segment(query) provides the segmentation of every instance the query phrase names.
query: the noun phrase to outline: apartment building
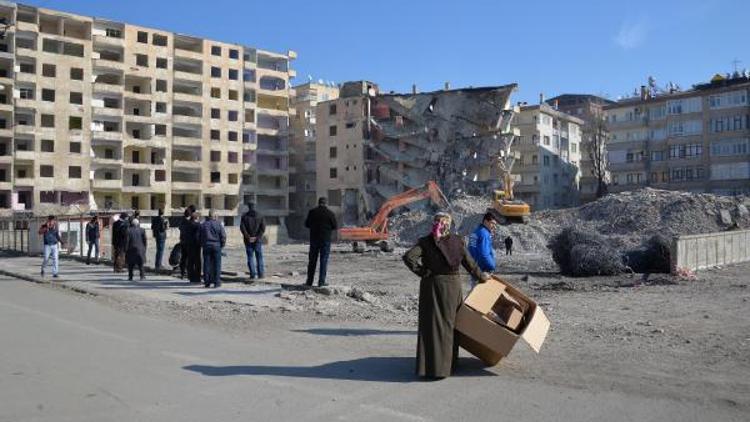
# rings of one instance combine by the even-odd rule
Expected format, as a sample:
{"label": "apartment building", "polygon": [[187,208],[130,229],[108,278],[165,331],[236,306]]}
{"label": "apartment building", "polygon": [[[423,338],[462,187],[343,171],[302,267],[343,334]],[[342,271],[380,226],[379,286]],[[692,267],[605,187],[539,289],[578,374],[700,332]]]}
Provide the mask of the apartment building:
{"label": "apartment building", "polygon": [[242,203],[253,201],[272,223],[281,223],[288,213],[289,157],[289,79],[295,76],[288,63],[296,57],[294,52],[279,54],[240,45],[2,1],[0,5],[0,17],[10,26],[0,44],[0,202],[4,212],[31,210],[41,212],[46,208],[76,206],[78,210],[139,208],[143,216],[154,215],[158,207],[175,216],[191,203],[203,210],[213,207],[228,225],[236,224]]}
{"label": "apartment building", "polygon": [[[594,164],[589,153],[589,140],[587,139],[586,126],[590,130],[594,128],[596,120],[604,118],[604,107],[608,105],[614,104],[614,101],[594,95],[588,94],[564,94],[549,99],[547,103],[559,111],[579,118],[584,121],[584,125],[582,137],[580,154],[581,158],[580,163],[581,172],[580,185],[580,194],[579,199],[581,203],[586,203],[596,199],[599,181],[593,172],[594,168]],[[609,183],[610,179],[608,173],[605,172],[604,182]],[[603,147],[602,156],[606,159],[606,152]]]}
{"label": "apartment building", "polygon": [[369,134],[370,97],[378,94],[378,88],[375,84],[365,81],[345,82],[341,87],[338,98],[318,103],[317,107],[316,144],[316,186],[317,196],[328,198],[328,205],[345,225],[357,224],[363,220],[368,209],[363,191],[365,180],[365,154],[364,150]]}
{"label": "apartment building", "polygon": [[512,172],[515,181],[514,190],[515,197],[528,203],[535,210],[576,206],[579,202],[581,171],[581,141],[583,120],[560,111],[542,101],[539,105],[523,106],[519,114],[514,117],[514,125],[521,134],[515,140],[513,149],[520,154],[520,158],[516,160]]}
{"label": "apartment building", "polygon": [[750,193],[750,153],[748,145],[750,133],[750,105],[747,100],[750,81],[746,73],[732,75],[717,75],[709,82],[696,85],[691,90],[654,93],[642,87],[640,96],[625,99],[605,107],[609,129],[611,133],[608,154],[611,177],[610,191],[618,192],[648,186],[664,189],[732,195]]}
{"label": "apartment building", "polygon": [[307,238],[308,232],[304,225],[304,221],[308,210],[317,204],[316,177],[317,177],[316,160],[318,103],[324,102],[338,98],[339,90],[338,86],[322,83],[309,82],[294,87],[294,94],[291,100],[291,107],[296,111],[291,119],[292,134],[291,139],[292,143],[290,153],[291,166],[290,170],[290,192],[289,196],[290,214],[287,220],[287,228],[291,237],[296,238]]}

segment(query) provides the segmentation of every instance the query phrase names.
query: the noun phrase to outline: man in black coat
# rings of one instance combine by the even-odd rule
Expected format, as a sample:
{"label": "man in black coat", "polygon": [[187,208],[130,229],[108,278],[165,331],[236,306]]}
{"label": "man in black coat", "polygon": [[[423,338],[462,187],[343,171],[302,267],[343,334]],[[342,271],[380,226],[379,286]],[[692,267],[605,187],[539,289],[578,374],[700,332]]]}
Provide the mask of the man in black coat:
{"label": "man in black coat", "polygon": [[185,236],[181,243],[183,243],[183,252],[185,259],[185,266],[189,282],[194,284],[201,283],[201,246],[199,236],[200,227],[199,216],[197,212],[193,212],[189,220],[185,223],[184,230]]}
{"label": "man in black coat", "polygon": [[152,227],[151,227],[156,246],[155,262],[154,266],[156,270],[160,269],[162,265],[163,256],[166,238],[166,233],[168,226],[168,220],[163,216],[164,212],[161,207],[158,211],[158,216],[152,219]]}
{"label": "man in black coat", "polygon": [[127,232],[129,225],[127,213],[121,213],[118,220],[112,224],[112,244],[113,248],[112,253],[113,266],[115,272],[123,272],[126,260],[125,251],[127,239]]}
{"label": "man in black coat", "polygon": [[128,272],[128,280],[132,282],[134,268],[137,267],[139,269],[140,279],[144,280],[144,270],[143,268],[145,260],[147,241],[145,230],[140,227],[139,220],[135,218],[131,220],[129,228],[127,229],[126,246],[126,257]]}
{"label": "man in black coat", "polygon": [[184,278],[187,270],[187,263],[189,251],[188,250],[187,238],[191,229],[191,224],[190,224],[192,216],[196,209],[194,205],[189,205],[184,212],[184,218],[180,223],[178,227],[179,233],[179,242],[181,250],[179,267],[180,265],[180,278]]}
{"label": "man in black coat", "polygon": [[328,261],[330,254],[332,232],[338,228],[337,222],[334,214],[326,206],[327,202],[325,198],[320,198],[318,202],[319,206],[309,211],[304,225],[310,230],[310,246],[308,260],[308,268],[306,285],[312,286],[318,259],[320,257],[320,265],[319,286],[325,286]]}
{"label": "man in black coat", "polygon": [[262,246],[265,229],[265,225],[262,217],[255,211],[253,203],[247,203],[248,211],[242,217],[240,227],[243,238],[246,251],[247,263],[250,275],[250,279],[254,280],[256,277],[260,279],[264,278],[264,263]]}

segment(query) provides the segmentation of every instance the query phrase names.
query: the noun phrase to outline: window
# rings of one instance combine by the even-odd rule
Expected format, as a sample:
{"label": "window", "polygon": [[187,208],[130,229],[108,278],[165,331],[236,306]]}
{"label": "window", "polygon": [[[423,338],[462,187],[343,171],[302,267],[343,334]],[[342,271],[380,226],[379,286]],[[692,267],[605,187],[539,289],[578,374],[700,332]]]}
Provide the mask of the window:
{"label": "window", "polygon": [[79,68],[71,68],[70,71],[70,79],[75,80],[83,80],[83,69]]}
{"label": "window", "polygon": [[211,172],[210,175],[210,179],[211,183],[220,183],[221,181],[221,179],[220,172]]}
{"label": "window", "polygon": [[239,51],[236,49],[230,49],[229,52],[229,58],[232,59],[238,59],[239,57]]}
{"label": "window", "polygon": [[346,128],[350,128],[349,129],[356,127],[356,122],[348,122],[350,123],[346,123]]}
{"label": "window", "polygon": [[234,110],[230,110],[229,112],[228,110],[228,120],[231,121],[238,121],[238,111]]}
{"label": "window", "polygon": [[220,78],[221,76],[221,69],[220,67],[212,66],[211,69],[211,77],[216,78]]}
{"label": "window", "polygon": [[332,180],[333,179],[337,178],[337,168],[330,168],[329,172],[329,176]]}
{"label": "window", "polygon": [[148,67],[148,56],[143,54],[136,54],[136,64],[137,66]]}
{"label": "window", "polygon": [[141,139],[141,134],[140,129],[133,129],[132,132],[132,137],[135,139]]}
{"label": "window", "polygon": [[230,151],[229,153],[228,151],[227,161],[230,163],[238,163],[238,156],[237,152],[234,152]]}
{"label": "window", "polygon": [[158,57],[156,60],[156,67],[162,69],[167,69],[168,67],[168,60],[165,58]]}
{"label": "window", "polygon": [[81,153],[81,143],[79,142],[70,142],[69,145],[69,152],[72,153]]}
{"label": "window", "polygon": [[155,88],[156,92],[167,92],[167,81],[165,80],[157,79],[156,82],[156,86]]}
{"label": "window", "polygon": [[221,98],[221,89],[217,87],[212,87],[211,90],[211,97],[214,98]]}
{"label": "window", "polygon": [[25,73],[29,73],[33,74],[36,73],[35,65],[31,63],[26,63],[22,62],[19,66],[20,66],[20,72]]}
{"label": "window", "polygon": [[51,89],[42,89],[42,100],[45,101],[54,102],[55,100],[55,90]]}
{"label": "window", "polygon": [[329,127],[329,136],[336,136],[337,134],[337,126],[334,125]]}
{"label": "window", "polygon": [[42,114],[41,117],[41,125],[42,127],[53,128],[55,127],[55,117],[54,115]]}
{"label": "window", "polygon": [[70,116],[69,119],[69,130],[78,130],[82,129],[82,117],[74,116]]}
{"label": "window", "polygon": [[221,112],[219,108],[211,108],[211,118],[214,119],[220,119],[221,117]]}
{"label": "window", "polygon": [[140,43],[148,43],[148,33],[143,31],[138,31],[137,34],[137,41]]}
{"label": "window", "polygon": [[235,101],[239,99],[238,91],[230,89],[229,91],[228,89],[228,99],[231,100],[235,100]]}
{"label": "window", "polygon": [[239,74],[238,70],[234,69],[229,69],[228,72],[228,76],[230,80],[238,80],[239,76]]}
{"label": "window", "polygon": [[211,49],[211,54],[215,56],[221,56],[222,52],[222,48],[219,46],[212,46]]}
{"label": "window", "polygon": [[167,111],[167,104],[164,102],[156,102],[155,105],[155,112],[158,113],[166,113]]}
{"label": "window", "polygon": [[538,164],[538,157],[537,155],[533,155],[532,158],[532,164]]}
{"label": "window", "polygon": [[69,96],[69,100],[70,104],[74,104],[81,105],[83,104],[83,97],[81,92],[70,92]]}
{"label": "window", "polygon": [[548,155],[544,155],[543,158],[543,165],[545,166],[549,166],[550,164],[550,159]]}
{"label": "window", "polygon": [[335,115],[337,112],[337,108],[336,104],[332,104],[330,105],[329,106],[329,115]]}
{"label": "window", "polygon": [[56,75],[56,66],[53,64],[43,64],[42,69],[42,75],[46,77],[55,77]]}
{"label": "window", "polygon": [[337,148],[335,147],[330,147],[329,152],[329,158],[333,159],[337,157]]}
{"label": "window", "polygon": [[82,174],[82,170],[80,166],[69,166],[68,170],[68,177],[72,179],[80,179]]}
{"label": "window", "polygon": [[162,124],[156,124],[154,127],[154,135],[157,136],[166,136],[167,132],[167,126]]}
{"label": "window", "polygon": [[34,99],[34,90],[33,88],[21,87],[23,88],[19,88],[19,98],[22,99]]}
{"label": "window", "polygon": [[544,136],[543,139],[544,145],[545,145],[549,146],[550,144],[550,137],[548,136]]}
{"label": "window", "polygon": [[158,34],[153,34],[152,37],[152,41],[153,45],[160,46],[167,46],[168,44],[168,40],[167,36],[162,35]]}
{"label": "window", "polygon": [[220,140],[220,132],[221,131],[212,129],[210,132],[210,139],[213,140]]}
{"label": "window", "polygon": [[104,152],[104,158],[107,159],[114,159],[114,150],[110,148],[106,148]]}
{"label": "window", "polygon": [[162,182],[166,181],[166,171],[164,170],[155,170],[154,175],[156,183],[157,182]]}
{"label": "window", "polygon": [[234,142],[238,141],[238,132],[234,131],[228,131],[228,140]]}
{"label": "window", "polygon": [[40,168],[40,175],[41,177],[50,178],[54,177],[54,173],[53,166],[49,165],[41,165]]}
{"label": "window", "polygon": [[664,161],[665,157],[664,156],[664,151],[652,151],[651,154],[651,161]]}
{"label": "window", "polygon": [[54,140],[42,140],[41,143],[41,151],[44,152],[54,152]]}
{"label": "window", "polygon": [[213,162],[220,162],[221,160],[221,151],[217,151],[213,150],[210,153],[210,161]]}
{"label": "window", "polygon": [[122,33],[119,29],[109,28],[105,28],[105,33],[107,37],[118,38],[122,38]]}

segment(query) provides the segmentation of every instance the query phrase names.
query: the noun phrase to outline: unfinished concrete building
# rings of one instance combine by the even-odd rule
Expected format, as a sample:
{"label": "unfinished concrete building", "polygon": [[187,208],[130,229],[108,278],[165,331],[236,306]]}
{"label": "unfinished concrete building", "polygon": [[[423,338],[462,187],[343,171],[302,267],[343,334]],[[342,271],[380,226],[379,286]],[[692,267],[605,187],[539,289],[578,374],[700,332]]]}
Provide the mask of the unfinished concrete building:
{"label": "unfinished concrete building", "polygon": [[0,44],[0,206],[5,213],[54,207],[63,209],[74,204],[76,210],[119,208],[138,208],[146,218],[162,207],[169,214],[178,214],[190,203],[202,209],[215,208],[226,224],[235,224],[243,202],[255,201],[272,223],[280,223],[288,213],[288,159],[289,79],[295,75],[288,65],[295,53],[278,54],[236,44],[220,42],[102,19],[88,17],[1,1],[0,17],[10,26]]}
{"label": "unfinished concrete building", "polygon": [[369,207],[376,209],[382,201],[407,189],[422,186],[429,180],[436,180],[446,194],[461,192],[485,194],[501,186],[501,179],[496,166],[498,157],[509,134],[502,131],[504,124],[512,114],[510,110],[510,96],[517,86],[513,84],[504,86],[445,90],[421,93],[379,95],[371,98],[370,133],[366,142],[365,163],[365,184]]}
{"label": "unfinished concrete building", "polygon": [[[290,214],[287,220],[287,228],[291,237],[296,238],[307,238],[308,232],[303,223],[308,210],[317,204],[317,191],[316,146],[318,145],[317,124],[319,110],[317,104],[338,98],[339,88],[332,84],[310,82],[295,87],[291,103],[295,111],[294,115],[291,119],[292,133],[291,137],[292,143],[290,153],[291,166],[290,171],[290,192],[289,196]],[[319,113],[326,113],[327,109],[322,108]]]}
{"label": "unfinished concrete building", "polygon": [[576,206],[579,201],[579,186],[581,174],[580,166],[581,160],[581,139],[583,120],[561,112],[543,102],[538,105],[521,107],[521,112],[514,118],[514,125],[521,131],[514,143],[514,150],[520,152],[520,159],[516,161],[513,171],[515,183],[515,197],[529,204],[535,210]]}

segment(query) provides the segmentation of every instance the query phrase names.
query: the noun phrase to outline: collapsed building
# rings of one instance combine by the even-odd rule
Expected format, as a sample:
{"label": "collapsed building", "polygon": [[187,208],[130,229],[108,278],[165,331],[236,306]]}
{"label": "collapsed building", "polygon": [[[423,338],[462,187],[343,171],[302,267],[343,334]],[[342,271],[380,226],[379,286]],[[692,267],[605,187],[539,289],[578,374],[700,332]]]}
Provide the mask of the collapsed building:
{"label": "collapsed building", "polygon": [[511,118],[510,97],[517,85],[512,84],[504,86],[459,89],[420,93],[379,95],[371,99],[370,133],[365,152],[365,203],[374,210],[386,199],[407,189],[423,186],[429,180],[435,180],[447,195],[461,192],[484,194],[500,186],[501,179],[497,169],[497,160],[507,143],[513,141],[509,126]]}

